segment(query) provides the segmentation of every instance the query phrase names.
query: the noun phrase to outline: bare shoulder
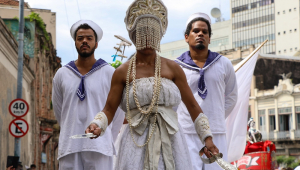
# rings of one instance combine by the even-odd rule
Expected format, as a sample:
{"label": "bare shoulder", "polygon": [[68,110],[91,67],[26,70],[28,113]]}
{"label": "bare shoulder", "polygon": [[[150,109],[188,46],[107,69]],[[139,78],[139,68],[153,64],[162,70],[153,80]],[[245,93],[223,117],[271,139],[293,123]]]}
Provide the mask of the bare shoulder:
{"label": "bare shoulder", "polygon": [[123,82],[127,81],[126,80],[127,71],[129,66],[129,61],[126,61],[126,62],[120,65],[115,71],[113,77],[117,79],[122,81]]}
{"label": "bare shoulder", "polygon": [[162,63],[164,63],[170,68],[173,70],[174,69],[176,69],[180,68],[181,70],[181,68],[175,61],[162,57],[161,58]]}
{"label": "bare shoulder", "polygon": [[170,74],[172,78],[171,78],[174,82],[174,80],[182,77],[183,75],[184,77],[184,73],[182,69],[175,61],[168,59],[162,57],[162,64],[166,66],[168,68],[169,76]]}

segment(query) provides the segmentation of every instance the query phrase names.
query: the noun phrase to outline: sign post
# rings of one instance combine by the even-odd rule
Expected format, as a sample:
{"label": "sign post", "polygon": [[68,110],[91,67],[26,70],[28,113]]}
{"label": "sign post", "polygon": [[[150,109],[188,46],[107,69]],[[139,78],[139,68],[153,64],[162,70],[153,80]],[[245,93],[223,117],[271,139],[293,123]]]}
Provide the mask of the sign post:
{"label": "sign post", "polygon": [[[24,0],[20,0],[19,3],[19,25],[18,44],[18,66],[17,85],[17,95],[16,97],[20,99],[21,97],[22,99],[22,90],[23,68],[23,53],[24,29]],[[14,155],[20,157],[21,147],[21,139],[19,138],[15,138],[15,144],[14,151]]]}

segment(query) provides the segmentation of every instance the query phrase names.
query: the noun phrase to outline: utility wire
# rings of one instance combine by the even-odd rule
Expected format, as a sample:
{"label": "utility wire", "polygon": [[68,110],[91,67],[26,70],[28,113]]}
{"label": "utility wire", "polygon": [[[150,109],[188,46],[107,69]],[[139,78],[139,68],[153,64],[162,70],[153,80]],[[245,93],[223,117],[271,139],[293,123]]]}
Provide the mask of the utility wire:
{"label": "utility wire", "polygon": [[[65,0],[64,1],[64,3],[66,14],[68,26],[68,28],[70,28],[68,16],[66,4]],[[72,51],[74,59],[76,59],[76,56],[75,56],[73,48],[72,49]],[[72,42],[71,41],[72,46],[73,46]]]}
{"label": "utility wire", "polygon": [[77,2],[78,10],[80,18],[81,20],[81,13],[80,12],[78,0],[76,0]]}

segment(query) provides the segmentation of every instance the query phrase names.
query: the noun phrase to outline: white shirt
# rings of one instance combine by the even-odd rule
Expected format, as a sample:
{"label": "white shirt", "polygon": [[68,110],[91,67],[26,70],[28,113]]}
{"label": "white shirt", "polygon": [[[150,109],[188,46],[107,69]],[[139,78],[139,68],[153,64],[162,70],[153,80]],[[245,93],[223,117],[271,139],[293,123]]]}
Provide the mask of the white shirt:
{"label": "white shirt", "polygon": [[[204,73],[205,77],[204,78],[208,92],[207,96],[204,100],[199,96],[197,91],[198,87],[198,82],[200,75],[198,71],[193,70],[183,67],[182,68],[186,75],[187,81],[193,93],[196,100],[202,109],[204,114],[208,116],[210,127],[213,134],[225,134],[226,132],[225,118],[230,114],[236,103],[237,99],[237,86],[235,73],[232,65],[229,59],[223,56],[219,60],[212,64]],[[182,101],[177,110],[180,125],[183,129],[184,133],[191,134],[196,134],[194,124],[186,107]]]}
{"label": "white shirt", "polygon": [[298,166],[293,170],[300,170],[300,165]]}
{"label": "white shirt", "polygon": [[113,156],[115,153],[114,144],[113,144],[118,134],[124,120],[125,114],[120,108],[116,112],[113,120],[106,130],[104,135],[95,139],[69,139],[70,136],[78,134],[84,134],[86,129],[94,118],[96,114],[104,108],[110,88],[112,75],[115,69],[108,65],[106,65],[91,74],[85,78],[84,83],[86,94],[86,98],[81,102],[76,93],[80,83],[81,78],[68,68],[67,67],[63,67],[58,70],[53,79],[52,102],[55,116],[60,126],[60,133],[58,151],[58,159],[66,155],[73,153],[85,151],[92,151],[101,153],[108,156]]}

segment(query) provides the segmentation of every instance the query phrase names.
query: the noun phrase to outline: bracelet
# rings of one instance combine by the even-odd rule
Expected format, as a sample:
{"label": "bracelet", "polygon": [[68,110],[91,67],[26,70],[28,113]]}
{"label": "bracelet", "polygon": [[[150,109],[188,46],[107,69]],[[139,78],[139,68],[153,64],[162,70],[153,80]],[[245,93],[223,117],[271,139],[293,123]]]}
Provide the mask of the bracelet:
{"label": "bracelet", "polygon": [[200,113],[198,117],[196,119],[194,123],[195,127],[195,129],[202,143],[205,144],[205,139],[208,137],[212,137],[212,135],[209,124],[208,118],[205,114],[201,113]]}
{"label": "bracelet", "polygon": [[102,112],[102,111],[98,113],[90,124],[95,124],[101,129],[101,133],[100,136],[102,136],[105,132],[105,131],[108,126],[108,121],[107,117],[104,112]]}

